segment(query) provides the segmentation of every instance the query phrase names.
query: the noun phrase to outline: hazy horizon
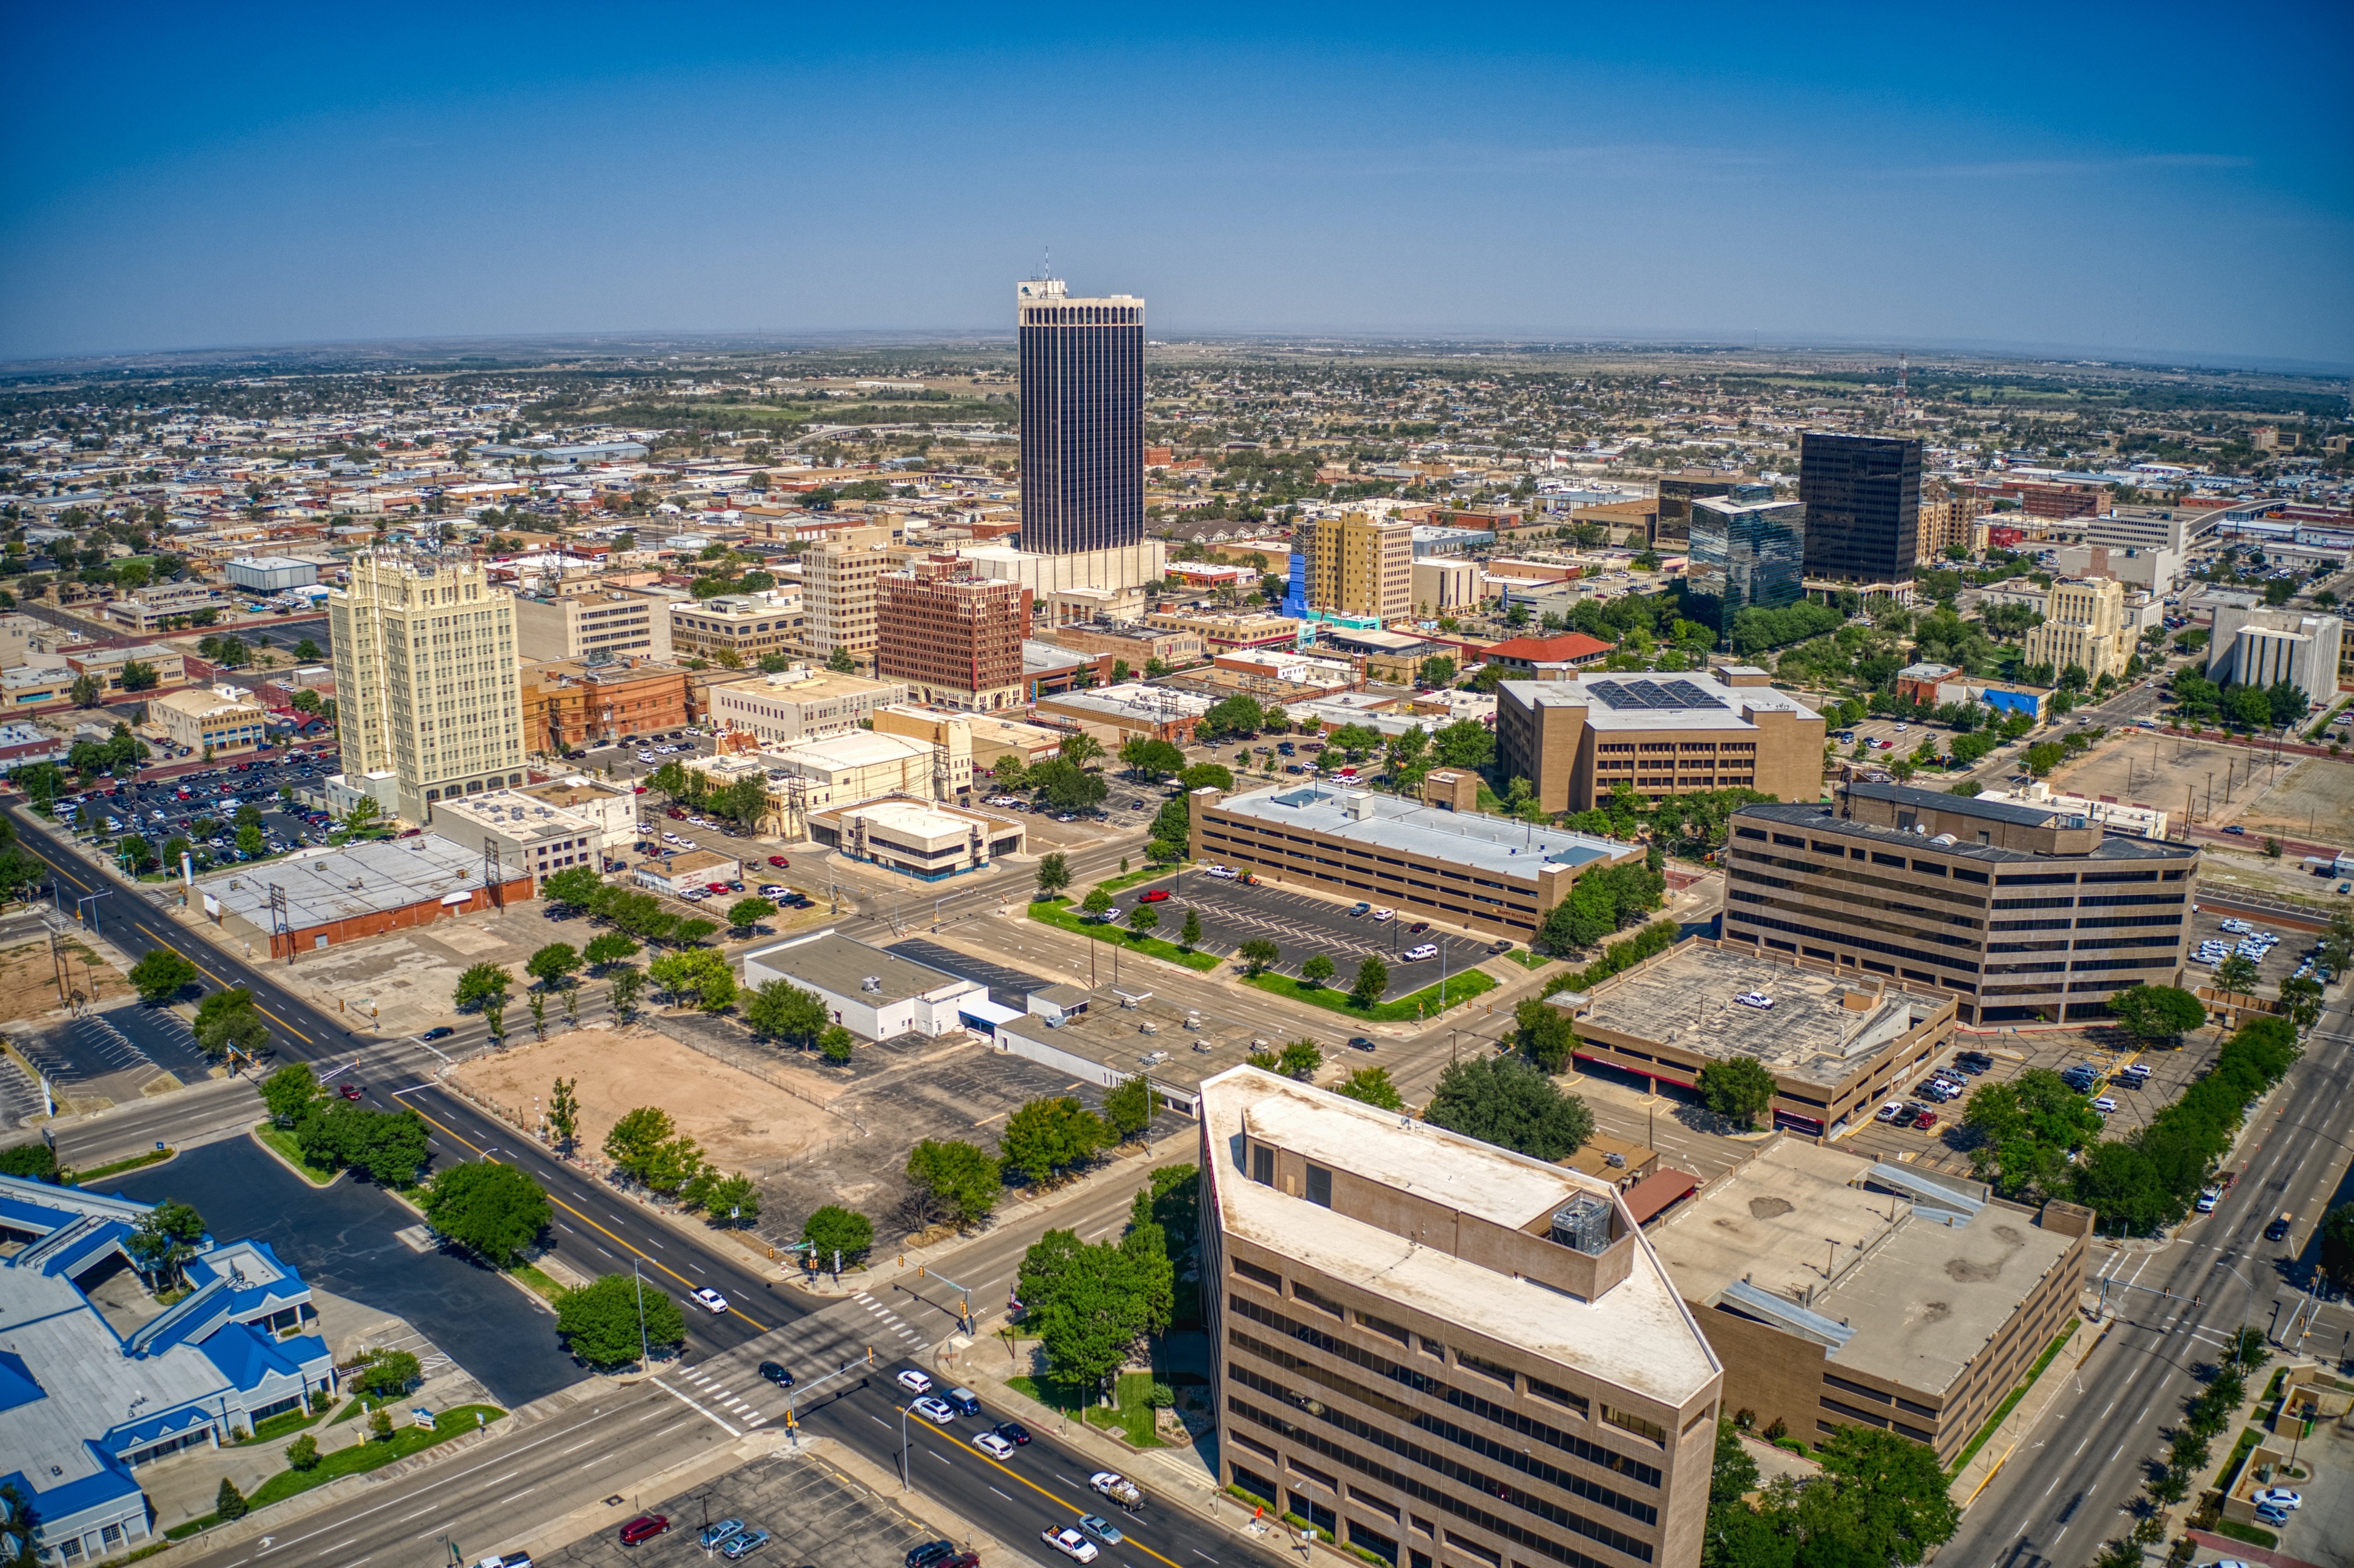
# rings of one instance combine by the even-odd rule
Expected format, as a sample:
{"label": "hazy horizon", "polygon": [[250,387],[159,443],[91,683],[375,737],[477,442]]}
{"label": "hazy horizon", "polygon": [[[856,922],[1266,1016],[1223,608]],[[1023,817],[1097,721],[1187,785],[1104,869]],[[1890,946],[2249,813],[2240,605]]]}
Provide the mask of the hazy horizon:
{"label": "hazy horizon", "polygon": [[2354,362],[2354,111],[2342,92],[2286,88],[2226,114],[2208,83],[2277,79],[2281,50],[2341,58],[2354,28],[2343,8],[2288,5],[2234,17],[2181,10],[1980,13],[1967,25],[1871,9],[1680,9],[1673,27],[1621,10],[1496,12],[1434,35],[1424,11],[1191,12],[1111,28],[914,11],[883,42],[840,16],[716,9],[679,28],[624,10],[518,8],[369,16],[248,7],[228,22],[162,7],[18,16],[19,89],[1,108],[14,153],[0,204],[10,239],[0,275],[0,361],[439,338],[1011,330],[1013,281],[1052,258],[1076,291],[1144,295],[1152,335],[1511,338],[2067,355],[2340,372]]}

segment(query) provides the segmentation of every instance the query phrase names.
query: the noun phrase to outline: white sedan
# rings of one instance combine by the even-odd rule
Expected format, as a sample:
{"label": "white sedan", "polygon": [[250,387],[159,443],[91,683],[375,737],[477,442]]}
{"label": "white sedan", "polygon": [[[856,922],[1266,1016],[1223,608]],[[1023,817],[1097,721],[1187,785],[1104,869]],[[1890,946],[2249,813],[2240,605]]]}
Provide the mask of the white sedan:
{"label": "white sedan", "polygon": [[2250,1499],[2251,1503],[2258,1506],[2267,1505],[2289,1510],[2299,1510],[2302,1505],[2301,1494],[2292,1489],[2284,1488],[2269,1488],[2253,1493]]}
{"label": "white sedan", "polygon": [[1098,1554],[1098,1548],[1075,1529],[1066,1528],[1058,1530],[1050,1528],[1040,1531],[1041,1540],[1063,1554],[1078,1563],[1087,1563],[1094,1562]]}
{"label": "white sedan", "polygon": [[1394,918],[1394,910],[1387,907],[1376,907],[1371,911],[1373,921],[1385,922]]}
{"label": "white sedan", "polygon": [[937,1425],[944,1426],[954,1424],[955,1411],[944,1401],[935,1396],[928,1396],[915,1401],[912,1406],[913,1410]]}
{"label": "white sedan", "polygon": [[896,1374],[896,1381],[900,1387],[912,1393],[920,1394],[928,1393],[933,1386],[932,1381],[925,1374],[910,1368]]}
{"label": "white sedan", "polygon": [[726,1297],[715,1288],[705,1287],[696,1289],[692,1298],[696,1303],[716,1315],[726,1313],[729,1309],[729,1304]]}

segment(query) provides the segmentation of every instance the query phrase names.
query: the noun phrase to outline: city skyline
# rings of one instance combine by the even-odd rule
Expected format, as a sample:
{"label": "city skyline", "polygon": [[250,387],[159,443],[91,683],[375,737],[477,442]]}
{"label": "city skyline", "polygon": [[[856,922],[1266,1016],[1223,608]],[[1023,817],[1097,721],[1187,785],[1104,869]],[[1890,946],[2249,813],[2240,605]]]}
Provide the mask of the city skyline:
{"label": "city skyline", "polygon": [[[2238,364],[2354,365],[2354,328],[2336,308],[2354,281],[2344,95],[2284,92],[2258,117],[2217,116],[2179,82],[2181,37],[2199,36],[2201,77],[2270,79],[2285,38],[2318,58],[2349,41],[2342,11],[2289,4],[2220,30],[2192,14],[2035,16],[2029,28],[1826,11],[1793,20],[1705,10],[1669,38],[1639,16],[1527,12],[1447,37],[1384,13],[1161,16],[1111,33],[1009,39],[993,20],[940,13],[918,20],[916,46],[870,41],[847,19],[737,15],[694,32],[577,27],[532,8],[467,16],[463,49],[432,26],[394,33],[334,17],[284,29],[140,7],[104,25],[61,14],[24,20],[25,89],[2,109],[16,154],[0,213],[9,231],[0,357],[551,333],[1002,330],[996,280],[1042,254],[1151,300],[1165,333],[1518,335],[2054,350]],[[947,178],[958,194],[953,226],[895,201],[863,216],[859,191],[928,191]],[[1031,148],[1076,148],[1119,177],[1037,182]],[[658,189],[663,222],[613,224],[613,205]],[[1702,228],[1739,231],[1738,247],[1702,242]]]}

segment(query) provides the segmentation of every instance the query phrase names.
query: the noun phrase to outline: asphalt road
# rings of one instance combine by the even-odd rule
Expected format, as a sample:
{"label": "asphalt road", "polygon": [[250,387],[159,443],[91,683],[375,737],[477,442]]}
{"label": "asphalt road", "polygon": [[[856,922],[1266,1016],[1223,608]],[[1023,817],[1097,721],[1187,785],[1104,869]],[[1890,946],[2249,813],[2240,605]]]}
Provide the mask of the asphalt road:
{"label": "asphalt road", "polygon": [[[2163,1247],[2111,1254],[2098,1266],[2120,1311],[2108,1334],[2040,1425],[2031,1446],[2010,1458],[1968,1511],[1940,1560],[2004,1568],[2075,1568],[2127,1529],[2149,1462],[2163,1453],[2162,1432],[2176,1423],[2226,1338],[2243,1323],[2266,1328],[2287,1320],[2286,1303],[2302,1298],[2306,1266],[2299,1263],[2326,1201],[2346,1166],[2354,1115],[2354,1057],[2349,1003],[2342,1001],[2321,1021],[2286,1079],[2262,1104],[2233,1167],[2242,1172],[2212,1214],[2192,1217]],[[2309,1353],[2334,1354],[2338,1322],[2331,1317],[2306,1347]],[[2285,1210],[2297,1217],[2288,1240],[2264,1241],[2264,1227]],[[2282,1550],[2296,1553],[2294,1525]]]}

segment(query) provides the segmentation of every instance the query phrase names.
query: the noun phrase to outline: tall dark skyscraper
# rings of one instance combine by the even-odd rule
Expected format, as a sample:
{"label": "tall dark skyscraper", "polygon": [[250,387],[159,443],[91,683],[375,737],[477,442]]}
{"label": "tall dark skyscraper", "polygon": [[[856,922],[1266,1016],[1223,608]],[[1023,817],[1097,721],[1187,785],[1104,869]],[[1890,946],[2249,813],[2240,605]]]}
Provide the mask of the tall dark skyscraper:
{"label": "tall dark skyscraper", "polygon": [[1908,582],[1915,576],[1923,448],[1917,440],[1810,432],[1802,436],[1799,496],[1805,517],[1805,572],[1808,577],[1861,583]]}
{"label": "tall dark skyscraper", "polygon": [[1033,280],[1018,284],[1021,382],[1022,546],[1027,551],[1057,556],[1136,546],[1143,537],[1142,353],[1144,344],[1144,302],[1138,297],[1071,298],[1059,280]]}
{"label": "tall dark skyscraper", "polygon": [[1795,501],[1776,501],[1771,484],[1732,485],[1725,495],[1689,500],[1689,563],[1685,578],[1685,602],[1691,616],[1719,631],[1719,647],[1731,648],[1735,619],[1743,609],[1784,609],[1803,598],[1802,564],[1808,530],[1804,504]]}

